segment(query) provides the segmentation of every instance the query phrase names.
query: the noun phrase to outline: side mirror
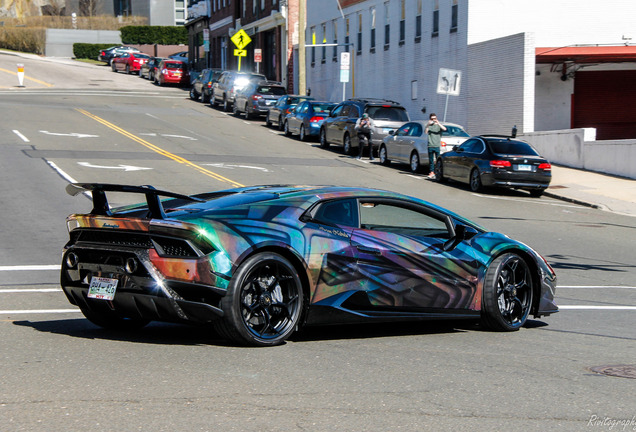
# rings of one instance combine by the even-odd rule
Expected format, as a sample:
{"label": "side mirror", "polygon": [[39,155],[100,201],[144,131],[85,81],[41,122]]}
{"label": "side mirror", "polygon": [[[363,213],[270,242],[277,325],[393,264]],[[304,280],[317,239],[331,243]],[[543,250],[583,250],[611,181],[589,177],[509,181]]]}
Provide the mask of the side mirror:
{"label": "side mirror", "polygon": [[389,135],[393,136],[395,133],[395,131],[394,130],[390,130],[389,133]]}
{"label": "side mirror", "polygon": [[462,241],[466,239],[466,226],[460,224],[456,224],[454,228],[455,234],[452,238],[445,242],[443,247],[444,251],[450,251],[457,247]]}

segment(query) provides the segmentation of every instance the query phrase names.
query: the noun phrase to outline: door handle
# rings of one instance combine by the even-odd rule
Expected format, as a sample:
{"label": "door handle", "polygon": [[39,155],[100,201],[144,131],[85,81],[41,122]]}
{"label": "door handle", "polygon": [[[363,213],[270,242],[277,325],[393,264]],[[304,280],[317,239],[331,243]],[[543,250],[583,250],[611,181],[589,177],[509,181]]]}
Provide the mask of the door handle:
{"label": "door handle", "polygon": [[356,245],[356,247],[359,251],[367,254],[376,255],[381,255],[381,250],[374,248],[369,247],[361,245]]}

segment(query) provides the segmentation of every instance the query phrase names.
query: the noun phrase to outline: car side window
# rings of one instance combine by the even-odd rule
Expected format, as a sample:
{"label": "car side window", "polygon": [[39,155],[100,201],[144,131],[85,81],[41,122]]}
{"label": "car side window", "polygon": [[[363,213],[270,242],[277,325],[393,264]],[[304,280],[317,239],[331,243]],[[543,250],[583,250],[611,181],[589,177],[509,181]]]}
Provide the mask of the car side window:
{"label": "car side window", "polygon": [[349,105],[345,105],[343,108],[342,113],[341,111],[341,116],[347,117],[351,117],[351,106]]}
{"label": "car side window", "polygon": [[440,216],[430,214],[416,209],[389,203],[377,202],[373,200],[369,201],[360,200],[360,225],[362,229],[385,232],[407,236],[420,237],[433,237],[446,239],[450,238],[450,234],[444,218]]}
{"label": "car side window", "polygon": [[404,136],[408,135],[411,128],[411,123],[404,125],[400,128],[399,128],[395,134],[397,136]]}
{"label": "car side window", "polygon": [[474,139],[469,139],[459,146],[458,150],[461,152],[472,152],[472,150],[471,150],[475,144],[475,142],[478,140]]}
{"label": "car side window", "polygon": [[360,112],[357,106],[355,105],[350,105],[350,110],[348,116],[349,117],[358,119],[361,115]]}
{"label": "car side window", "polygon": [[307,113],[307,112],[309,109],[309,104],[306,102],[304,102],[301,106],[300,112],[303,113]]}
{"label": "car side window", "polygon": [[341,115],[344,108],[344,105],[339,105],[341,106],[338,106],[332,111],[331,116],[333,117],[337,117]]}
{"label": "car side window", "polygon": [[422,136],[422,131],[423,133],[422,127],[421,125],[417,123],[413,123],[413,124],[408,134],[410,136],[418,137]]}
{"label": "car side window", "polygon": [[328,201],[320,205],[313,218],[316,221],[330,225],[341,225],[351,227],[358,227],[358,214],[357,201],[354,199],[342,199],[340,200]]}

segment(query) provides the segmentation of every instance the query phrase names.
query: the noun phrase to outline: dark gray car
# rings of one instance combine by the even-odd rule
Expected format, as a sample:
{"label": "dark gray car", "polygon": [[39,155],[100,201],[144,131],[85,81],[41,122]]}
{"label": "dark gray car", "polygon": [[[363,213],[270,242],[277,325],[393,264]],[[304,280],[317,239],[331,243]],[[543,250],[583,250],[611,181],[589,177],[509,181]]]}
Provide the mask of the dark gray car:
{"label": "dark gray car", "polygon": [[236,91],[241,89],[252,81],[265,81],[266,77],[261,74],[232,71],[224,71],[221,75],[218,81],[214,83],[210,102],[213,107],[217,107],[220,103],[223,107],[224,111],[229,112],[233,105]]}
{"label": "dark gray car", "polygon": [[268,113],[270,108],[277,102],[280,97],[286,94],[286,88],[277,82],[252,82],[242,89],[236,92],[233,107],[233,113],[237,116],[245,112],[245,118],[249,119],[254,116],[264,116]]}
{"label": "dark gray car", "polygon": [[371,133],[371,141],[374,149],[378,149],[385,137],[389,135],[389,131],[394,131],[410,120],[405,108],[398,103],[390,100],[365,98],[367,99],[351,99],[342,102],[333,109],[322,125],[320,132],[320,146],[327,149],[330,144],[341,145],[345,154],[352,155],[359,145],[355,125],[357,120],[366,112],[373,121],[373,127]]}

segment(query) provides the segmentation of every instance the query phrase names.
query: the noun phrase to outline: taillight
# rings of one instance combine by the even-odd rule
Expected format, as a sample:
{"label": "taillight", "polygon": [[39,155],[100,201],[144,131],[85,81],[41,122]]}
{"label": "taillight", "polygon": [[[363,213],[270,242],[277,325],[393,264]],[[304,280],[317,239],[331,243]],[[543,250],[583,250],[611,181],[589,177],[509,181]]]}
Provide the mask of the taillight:
{"label": "taillight", "polygon": [[446,148],[447,144],[443,141],[441,141],[441,148]]}
{"label": "taillight", "polygon": [[325,117],[317,116],[313,116],[310,120],[310,122],[314,122],[313,123],[322,121],[324,118]]}
{"label": "taillight", "polygon": [[538,166],[538,170],[539,169],[546,171],[551,171],[551,164],[549,163],[542,163]]}
{"label": "taillight", "polygon": [[260,99],[261,99],[263,98],[259,95],[254,95],[253,94],[252,99],[256,101]]}
{"label": "taillight", "polygon": [[494,168],[498,168],[511,167],[511,162],[503,160],[494,160],[490,161],[490,166]]}
{"label": "taillight", "polygon": [[207,84],[207,88],[212,88],[212,82],[208,82]]}

